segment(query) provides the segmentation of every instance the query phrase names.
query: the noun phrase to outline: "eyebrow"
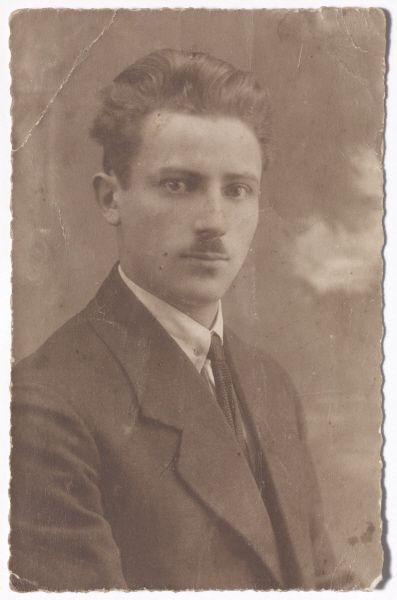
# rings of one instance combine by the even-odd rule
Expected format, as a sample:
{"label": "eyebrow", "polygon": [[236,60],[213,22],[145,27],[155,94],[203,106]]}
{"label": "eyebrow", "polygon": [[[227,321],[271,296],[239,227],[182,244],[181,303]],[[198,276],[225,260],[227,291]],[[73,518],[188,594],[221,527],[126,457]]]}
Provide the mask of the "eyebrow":
{"label": "eyebrow", "polygon": [[244,172],[228,173],[225,174],[225,178],[231,180],[245,179],[250,180],[256,183],[260,183],[257,177],[252,173],[247,171]]}
{"label": "eyebrow", "polygon": [[[207,177],[200,172],[175,165],[175,166],[164,167],[159,170],[156,174],[151,175],[151,177],[160,175],[162,177],[169,175],[169,176],[177,174],[182,175],[188,178],[197,179],[202,179]],[[255,183],[259,184],[258,178],[252,173],[248,171],[244,171],[242,172],[230,172],[224,174],[224,179],[231,181],[239,180],[241,179],[253,181]]]}
{"label": "eyebrow", "polygon": [[177,166],[173,166],[169,167],[164,167],[155,172],[154,175],[158,175],[162,176],[173,175],[177,174],[192,178],[201,178],[204,176],[197,171],[192,170]]}

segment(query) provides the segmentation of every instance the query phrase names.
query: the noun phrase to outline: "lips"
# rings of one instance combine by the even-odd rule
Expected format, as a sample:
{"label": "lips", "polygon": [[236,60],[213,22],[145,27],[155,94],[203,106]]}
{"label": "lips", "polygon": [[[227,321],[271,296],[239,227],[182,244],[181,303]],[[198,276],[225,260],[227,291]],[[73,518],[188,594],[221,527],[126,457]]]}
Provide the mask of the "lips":
{"label": "lips", "polygon": [[220,261],[228,261],[229,257],[227,254],[223,253],[209,251],[205,252],[199,251],[201,252],[193,252],[182,254],[183,258],[191,259],[195,259],[201,261],[215,262]]}

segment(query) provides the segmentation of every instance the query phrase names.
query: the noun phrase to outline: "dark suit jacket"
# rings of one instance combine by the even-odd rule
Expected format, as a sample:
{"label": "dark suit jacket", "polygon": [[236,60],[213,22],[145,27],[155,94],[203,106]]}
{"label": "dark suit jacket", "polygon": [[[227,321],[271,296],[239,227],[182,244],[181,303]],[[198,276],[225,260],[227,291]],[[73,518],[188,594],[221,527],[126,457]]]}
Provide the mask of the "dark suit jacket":
{"label": "dark suit jacket", "polygon": [[241,342],[227,329],[224,338],[238,396],[258,440],[258,454],[263,467],[262,494],[223,416],[205,382],[179,347],[127,288],[114,268],[94,299],[83,311],[60,328],[38,351],[17,366],[13,377],[11,519],[11,567],[14,585],[20,589],[36,587],[54,590],[121,589],[257,589],[338,586],[334,561],[323,526],[318,490],[304,438],[299,404],[287,376],[273,360]]}

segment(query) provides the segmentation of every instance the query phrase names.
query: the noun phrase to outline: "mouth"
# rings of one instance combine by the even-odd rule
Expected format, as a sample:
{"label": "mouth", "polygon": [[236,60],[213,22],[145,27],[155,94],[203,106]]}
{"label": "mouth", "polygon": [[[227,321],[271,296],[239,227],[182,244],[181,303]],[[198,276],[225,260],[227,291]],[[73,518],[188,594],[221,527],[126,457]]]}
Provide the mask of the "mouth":
{"label": "mouth", "polygon": [[200,261],[209,262],[207,263],[216,262],[220,262],[218,261],[226,262],[230,260],[230,258],[227,254],[223,253],[215,252],[207,251],[209,252],[193,252],[181,254],[182,258]]}

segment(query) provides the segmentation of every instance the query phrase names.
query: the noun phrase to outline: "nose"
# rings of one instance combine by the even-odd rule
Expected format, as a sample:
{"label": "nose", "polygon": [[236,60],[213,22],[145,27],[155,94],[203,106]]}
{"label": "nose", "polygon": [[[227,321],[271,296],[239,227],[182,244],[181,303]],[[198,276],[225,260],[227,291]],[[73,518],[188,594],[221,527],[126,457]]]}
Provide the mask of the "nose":
{"label": "nose", "polygon": [[195,223],[195,229],[197,234],[203,238],[210,238],[221,237],[226,234],[227,229],[224,202],[221,191],[216,188],[206,190],[198,201],[198,214]]}

